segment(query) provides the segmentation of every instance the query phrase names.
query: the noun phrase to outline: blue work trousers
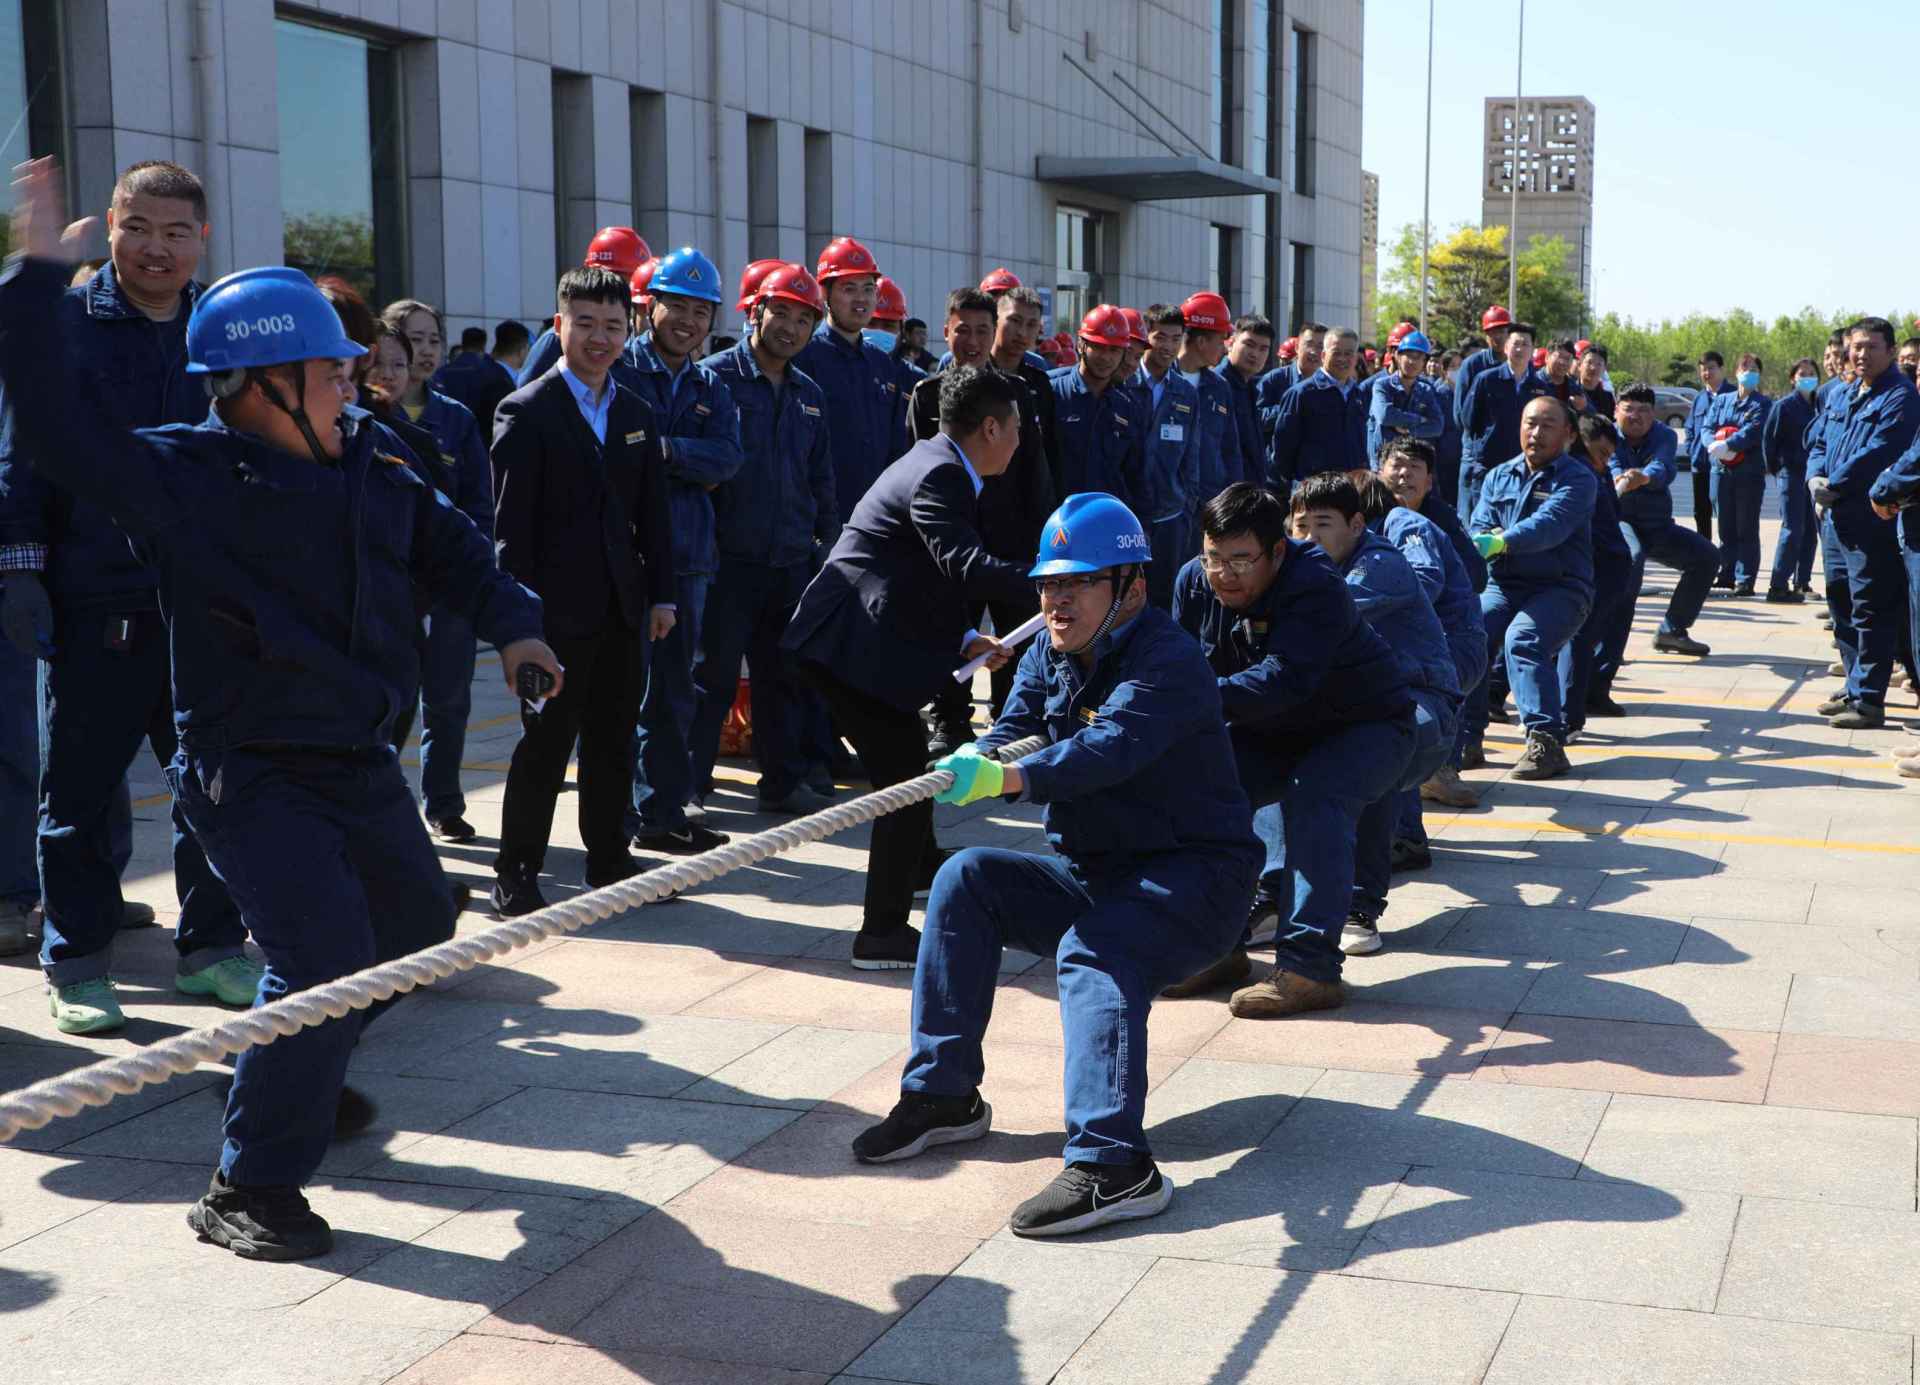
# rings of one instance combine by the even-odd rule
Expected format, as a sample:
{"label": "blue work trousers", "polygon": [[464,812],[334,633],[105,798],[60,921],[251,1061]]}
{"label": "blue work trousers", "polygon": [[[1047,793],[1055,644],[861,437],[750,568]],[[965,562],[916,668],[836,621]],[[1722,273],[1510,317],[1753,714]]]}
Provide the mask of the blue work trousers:
{"label": "blue work trousers", "polygon": [[1731,468],[1716,462],[1713,470],[1714,507],[1718,516],[1721,536],[1719,578],[1737,583],[1757,583],[1760,555],[1760,520],[1766,489],[1765,471],[1749,460]]}
{"label": "blue work trousers", "polygon": [[1267,850],[1259,890],[1277,903],[1282,918],[1276,940],[1276,966],[1315,981],[1338,981],[1344,959],[1339,937],[1352,903],[1358,824],[1368,805],[1399,787],[1412,762],[1417,736],[1414,712],[1389,720],[1358,723],[1326,731],[1305,748],[1291,742],[1277,747],[1253,733],[1235,731],[1236,761],[1244,790],[1256,808],[1253,828]]}
{"label": "blue work trousers", "polygon": [[1677,570],[1680,574],[1660,628],[1662,633],[1686,632],[1699,617],[1719,565],[1719,555],[1712,542],[1693,530],[1686,529],[1670,518],[1659,520],[1620,524],[1636,572],[1630,587],[1636,600],[1644,579],[1645,564],[1649,560]]}
{"label": "blue work trousers", "polygon": [[632,810],[626,822],[630,833],[683,831],[687,825],[685,810],[691,796],[693,780],[689,738],[698,702],[692,667],[701,642],[704,606],[711,577],[707,574],[681,574],[676,581],[676,624],[666,637],[652,645],[649,675],[633,743],[634,763]]}
{"label": "blue work trousers", "polygon": [[[216,776],[218,803],[184,756],[167,771],[177,799],[265,958],[265,970],[256,1003],[262,1004],[450,939],[456,922],[452,895],[392,750],[355,754],[289,753],[267,758],[232,751]],[[350,1054],[375,1007],[240,1053],[226,1107],[221,1168],[230,1181],[241,1184],[300,1185],[316,1172],[332,1137],[334,1117]]]}
{"label": "blue work trousers", "polygon": [[713,771],[723,726],[736,694],[743,656],[749,665],[753,753],[760,772],[759,796],[770,803],[787,797],[807,769],[803,741],[806,712],[790,658],[780,649],[780,639],[809,580],[811,568],[805,563],[777,567],[723,559],[706,597],[703,637],[692,674],[698,702],[691,733],[692,794],[703,797],[712,791]]}
{"label": "blue work trousers", "polygon": [[1459,502],[1456,511],[1463,523],[1471,528],[1473,514],[1487,468],[1478,462],[1463,459],[1458,470],[1457,494]]}
{"label": "blue work trousers", "polygon": [[1147,567],[1148,602],[1159,609],[1170,611],[1175,577],[1182,566],[1193,555],[1195,526],[1184,513],[1152,523],[1148,532],[1151,560]]}
{"label": "blue work trousers", "polygon": [[[1376,923],[1385,914],[1391,870],[1391,847],[1411,795],[1415,822],[1419,820],[1418,788],[1450,757],[1459,725],[1460,699],[1421,688],[1416,693],[1414,751],[1397,787],[1365,806],[1356,827],[1355,880],[1350,913]],[[1426,842],[1423,825],[1416,840]]]}
{"label": "blue work trousers", "polygon": [[1561,648],[1575,635],[1587,617],[1591,598],[1580,589],[1558,586],[1516,586],[1510,591],[1492,581],[1481,596],[1483,618],[1491,646],[1503,653],[1506,679],[1514,697],[1521,725],[1529,732],[1540,732],[1563,742],[1567,731],[1557,660]]}
{"label": "blue work trousers", "polygon": [[[1877,518],[1864,498],[1848,497],[1838,500],[1828,512],[1825,526],[1834,543],[1829,566],[1836,555],[1848,590],[1846,634],[1836,609],[1835,630],[1848,670],[1845,694],[1852,702],[1884,706],[1896,654],[1906,640],[1906,572],[1894,524]],[[1834,586],[1830,569],[1829,592]]]}
{"label": "blue work trousers", "polygon": [[1804,467],[1782,470],[1774,478],[1779,499],[1781,525],[1772,562],[1769,593],[1808,588],[1816,557],[1817,527]]}
{"label": "blue work trousers", "polygon": [[1144,1131],[1149,1009],[1161,989],[1212,964],[1231,949],[1242,928],[1257,862],[1253,852],[1181,852],[1106,861],[1085,869],[1063,858],[970,847],[943,864],[933,882],[913,980],[910,1050],[902,1081],[903,1091],[962,1097],[981,1085],[984,1074],[982,1043],[991,1015],[1004,946],[1054,957],[1064,1042],[1066,1161],[1125,1165],[1150,1153]]}
{"label": "blue work trousers", "polygon": [[1851,592],[1847,577],[1846,554],[1834,530],[1831,508],[1818,512],[1818,525],[1825,599],[1833,622],[1832,630],[1840,662],[1850,671],[1858,658],[1858,637],[1853,624]]}
{"label": "blue work trousers", "polygon": [[427,817],[437,819],[464,815],[467,808],[459,776],[472,704],[472,689],[476,666],[476,637],[472,620],[448,611],[432,611],[422,646],[420,763],[422,800]]}
{"label": "blue work trousers", "polygon": [[31,908],[39,898],[36,835],[39,761],[37,660],[0,638],[0,904],[23,910]]}
{"label": "blue work trousers", "polygon": [[[157,610],[120,613],[84,609],[61,614],[56,623],[57,659],[40,663],[41,755],[37,854],[45,918],[40,961],[52,985],[63,986],[110,974],[112,942],[126,915],[118,877],[126,859],[115,860],[115,820],[127,797],[125,777],[144,739],[163,767],[175,753],[168,631]],[[180,971],[195,971],[242,952],[246,934],[234,902],[209,866],[176,801],[173,806],[173,864],[180,911],[175,940]]]}
{"label": "blue work trousers", "polygon": [[1614,650],[1616,639],[1622,649],[1630,626],[1634,591],[1633,573],[1611,574],[1601,572],[1599,576],[1594,603],[1582,627],[1561,651],[1557,665],[1563,705],[1570,730],[1584,726],[1588,701],[1611,695],[1611,682],[1619,666],[1617,661],[1606,665],[1604,674],[1600,672],[1604,657]]}

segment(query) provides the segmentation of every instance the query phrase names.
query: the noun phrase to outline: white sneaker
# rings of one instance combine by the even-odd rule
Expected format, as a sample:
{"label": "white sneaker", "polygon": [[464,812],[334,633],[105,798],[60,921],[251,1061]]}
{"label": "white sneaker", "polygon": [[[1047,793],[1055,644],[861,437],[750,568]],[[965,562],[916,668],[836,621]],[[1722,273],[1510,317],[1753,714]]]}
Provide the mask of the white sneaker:
{"label": "white sneaker", "polygon": [[689,823],[695,823],[704,822],[708,815],[703,796],[696,795],[687,804],[684,811],[684,816]]}
{"label": "white sneaker", "polygon": [[1383,947],[1376,924],[1351,915],[1342,927],[1341,950],[1345,955],[1366,955],[1378,952]]}

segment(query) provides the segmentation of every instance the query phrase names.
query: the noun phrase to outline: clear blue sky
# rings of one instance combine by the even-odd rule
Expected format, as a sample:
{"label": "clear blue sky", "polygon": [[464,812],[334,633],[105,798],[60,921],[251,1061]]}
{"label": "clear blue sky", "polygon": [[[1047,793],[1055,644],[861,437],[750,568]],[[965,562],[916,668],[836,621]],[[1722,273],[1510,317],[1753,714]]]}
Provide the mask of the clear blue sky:
{"label": "clear blue sky", "polygon": [[[1920,8],[1889,3],[1699,5],[1673,0],[1619,0],[1598,6],[1530,0],[1526,7],[1524,92],[1531,95],[1581,95],[1595,104],[1594,308],[1648,320],[1744,307],[1764,319],[1802,307],[1883,312],[1919,301],[1908,259],[1920,219],[1920,179],[1914,176],[1915,59],[1920,53]],[[1437,0],[1434,48],[1432,218],[1438,231],[1480,222],[1480,126],[1485,97],[1514,92],[1517,0]],[[1363,166],[1381,177],[1381,251],[1421,214],[1427,23],[1427,0],[1366,0]]]}

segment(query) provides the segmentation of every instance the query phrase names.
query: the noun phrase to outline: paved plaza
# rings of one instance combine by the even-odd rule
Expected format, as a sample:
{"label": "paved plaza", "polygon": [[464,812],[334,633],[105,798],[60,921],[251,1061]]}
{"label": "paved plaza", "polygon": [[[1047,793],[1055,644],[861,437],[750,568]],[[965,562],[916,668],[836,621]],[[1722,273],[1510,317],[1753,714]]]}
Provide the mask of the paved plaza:
{"label": "paved plaza", "polygon": [[[1495,725],[1482,810],[1432,815],[1435,867],[1397,880],[1380,955],[1352,960],[1344,1010],[1274,1023],[1230,1019],[1224,996],[1159,1003],[1153,1014],[1149,1134],[1178,1191],[1165,1216],[1051,1244],[1012,1239],[1005,1216],[1057,1172],[1062,1137],[1060,1036],[1051,963],[1008,956],[988,1046],[991,1137],[890,1168],[855,1165],[847,1142],[891,1105],[904,1052],[909,974],[852,972],[844,961],[859,915],[865,835],[851,833],[465,974],[404,1001],[367,1033],[349,1079],[379,1103],[377,1128],[334,1147],[310,1196],[337,1229],[333,1253],[305,1264],[254,1265],[196,1242],[182,1218],[217,1158],[221,1070],[208,1068],[0,1146],[0,1362],[20,1382],[783,1385],[822,1382],[1226,1382],[1912,1385],[1920,1303],[1915,1122],[1920,1113],[1920,796],[1891,770],[1899,733],[1830,730],[1811,710],[1832,687],[1818,609],[1715,599],[1695,633],[1716,651],[1704,662],[1654,655],[1649,644],[1672,575],[1652,569],[1619,698],[1632,716],[1593,722],[1564,780],[1508,782],[1519,731]],[[221,1012],[172,992],[170,935],[155,928],[119,939],[125,1033],[84,1041],[55,1034],[31,959],[0,963],[0,1090],[217,1020]],[[483,899],[516,721],[492,655],[482,659],[466,779],[482,841],[441,854]],[[160,778],[143,764],[133,894],[173,914]],[[940,810],[944,843],[1044,850],[1036,810]],[[722,829],[753,831],[751,775],[735,764],[713,805]],[[566,796],[550,868],[570,886],[583,864]],[[493,922],[477,901],[462,931]]]}

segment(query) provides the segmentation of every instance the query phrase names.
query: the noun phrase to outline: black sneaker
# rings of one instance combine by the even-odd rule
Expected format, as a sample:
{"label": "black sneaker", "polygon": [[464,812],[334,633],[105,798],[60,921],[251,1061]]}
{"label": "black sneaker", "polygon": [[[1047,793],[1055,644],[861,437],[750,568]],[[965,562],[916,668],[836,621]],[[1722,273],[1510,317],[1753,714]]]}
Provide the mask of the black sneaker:
{"label": "black sneaker", "polygon": [[443,817],[427,817],[427,823],[433,835],[443,840],[456,843],[463,843],[473,840],[477,835],[477,830],[461,815],[455,814]]}
{"label": "black sneaker", "polygon": [[1748,598],[1755,595],[1756,587],[1755,583],[1751,580],[1738,583],[1733,589],[1733,595],[1737,598]]}
{"label": "black sneaker", "polygon": [[895,970],[912,970],[916,965],[920,936],[919,930],[908,924],[885,933],[871,933],[863,929],[855,934],[852,945],[851,965],[856,969],[870,971]]}
{"label": "black sneaker", "polygon": [[1764,600],[1771,604],[1804,604],[1806,600],[1805,594],[1796,589],[1781,589],[1769,589]]}
{"label": "black sneaker", "polygon": [[330,1225],[313,1211],[297,1186],[250,1186],[230,1184],[216,1171],[206,1194],[187,1212],[187,1223],[201,1237],[244,1258],[271,1261],[292,1261],[324,1255],[333,1248]]}
{"label": "black sneaker", "polygon": [[698,854],[726,844],[730,839],[730,835],[692,823],[678,831],[643,831],[634,837],[633,844],[639,850],[682,856]]}
{"label": "black sneaker", "polygon": [[912,896],[917,899],[924,899],[929,897],[934,879],[940,869],[955,853],[946,849],[936,847],[923,856],[920,873]]}
{"label": "black sneaker", "polygon": [[1151,1217],[1165,1210],[1171,1200],[1173,1187],[1149,1157],[1127,1165],[1071,1163],[1046,1188],[1017,1207],[1009,1219],[1009,1228],[1016,1236],[1031,1237],[1071,1235],[1114,1222]]}
{"label": "black sneaker", "polygon": [[518,917],[546,907],[547,902],[538,885],[538,871],[510,871],[498,875],[490,895],[497,914],[502,918]]}
{"label": "black sneaker", "polygon": [[1272,943],[1276,937],[1280,915],[1279,903],[1272,896],[1257,892],[1250,907],[1246,925],[1245,943],[1248,947]]}
{"label": "black sneaker", "polygon": [[1358,956],[1376,954],[1382,947],[1377,920],[1372,920],[1358,914],[1350,914],[1343,924],[1340,947],[1343,954]]}
{"label": "black sneaker", "polygon": [[1433,857],[1428,847],[1408,839],[1395,839],[1391,845],[1390,873],[1401,873],[1429,869],[1433,863]]}
{"label": "black sneaker", "polygon": [[1713,590],[1725,590],[1730,591],[1734,589],[1734,581],[1730,573],[1717,576],[1712,585]]}
{"label": "black sneaker", "polygon": [[1609,695],[1603,694],[1587,699],[1586,710],[1590,717],[1623,717],[1627,715],[1622,707]]}
{"label": "black sneaker", "polygon": [[817,765],[810,768],[804,777],[804,782],[813,793],[828,801],[836,801],[838,794],[838,787],[829,768],[824,765]]}
{"label": "black sneaker", "polygon": [[377,1109],[374,1103],[362,1093],[349,1086],[343,1088],[335,1110],[334,1135],[336,1139],[352,1137],[363,1132],[373,1124],[377,1114]]}
{"label": "black sneaker", "polygon": [[1487,761],[1483,743],[1477,740],[1462,746],[1460,770],[1471,770],[1486,767]]}
{"label": "black sneaker", "polygon": [[590,890],[601,888],[630,878],[642,872],[646,866],[623,853],[621,855],[597,861],[591,858],[587,861],[583,875],[584,885]]}
{"label": "black sneaker", "polygon": [[966,1142],[984,1137],[991,1128],[991,1107],[980,1098],[977,1090],[968,1097],[945,1097],[905,1091],[887,1118],[857,1135],[851,1145],[855,1157],[863,1163],[882,1163],[914,1158],[935,1145]]}
{"label": "black sneaker", "polygon": [[1693,639],[1684,631],[1662,631],[1657,633],[1652,645],[1657,651],[1697,657],[1704,657],[1710,653],[1710,647],[1704,643]]}

